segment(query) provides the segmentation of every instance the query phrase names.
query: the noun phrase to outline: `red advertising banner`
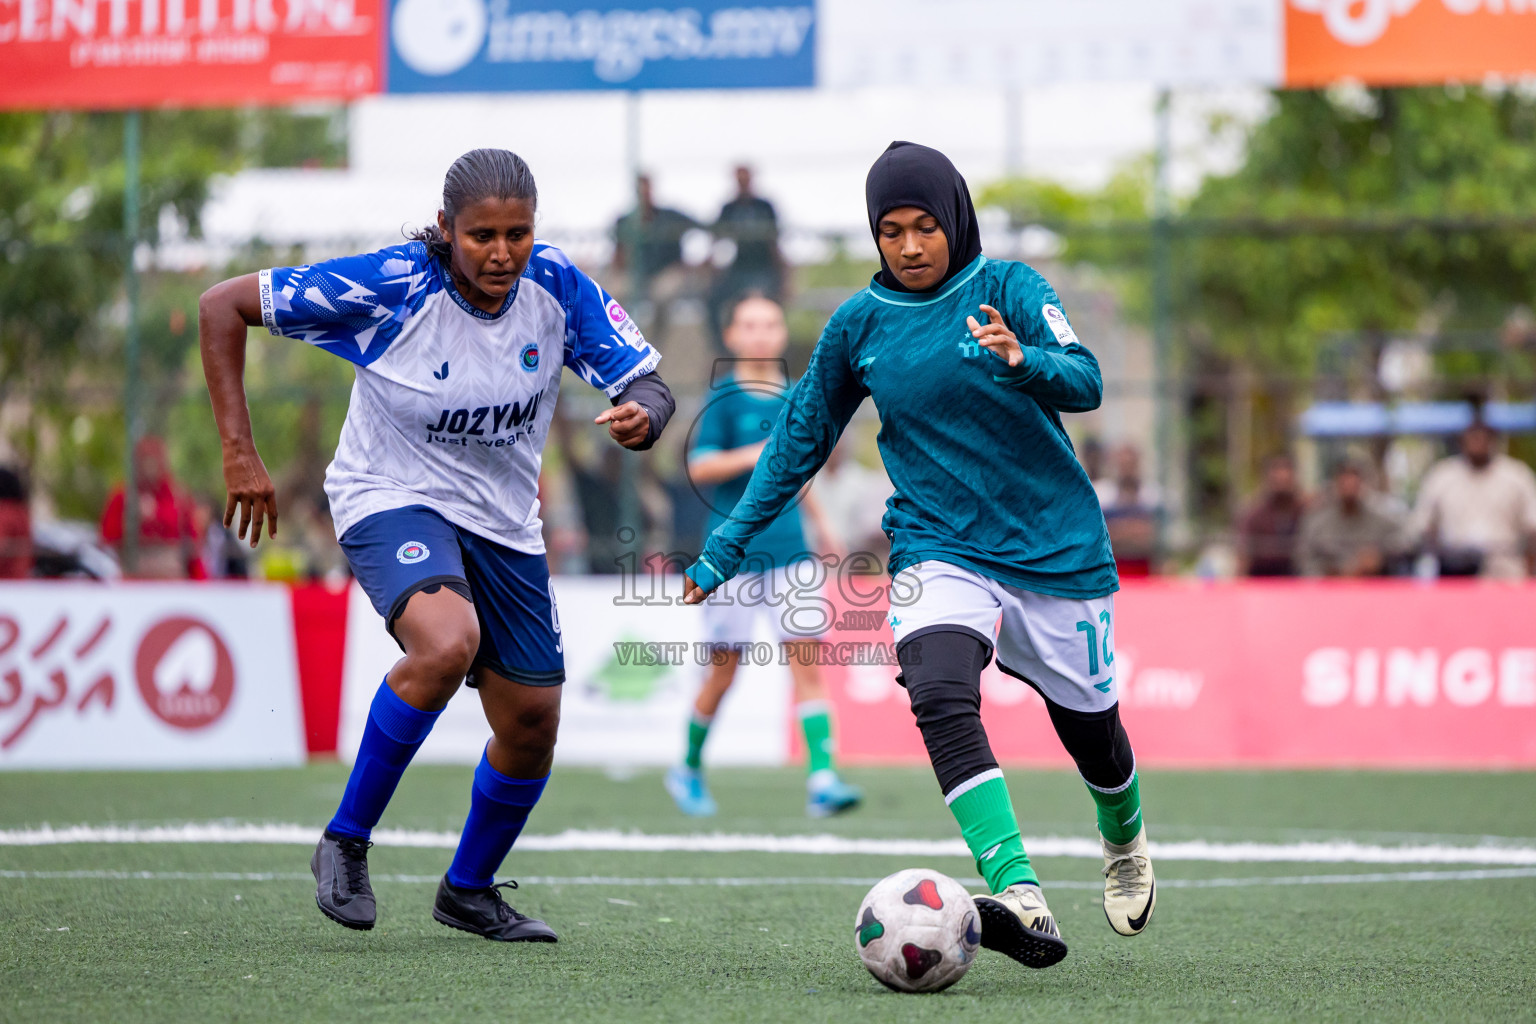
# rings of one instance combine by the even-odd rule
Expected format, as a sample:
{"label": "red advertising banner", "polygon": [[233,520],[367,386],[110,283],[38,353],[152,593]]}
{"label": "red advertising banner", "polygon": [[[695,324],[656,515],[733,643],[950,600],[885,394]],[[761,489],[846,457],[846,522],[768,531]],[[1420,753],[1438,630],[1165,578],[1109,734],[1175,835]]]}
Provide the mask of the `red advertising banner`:
{"label": "red advertising banner", "polygon": [[0,0],[0,108],[30,109],[237,105],[355,96],[380,90],[384,0]]}
{"label": "red advertising banner", "polygon": [[333,588],[324,584],[306,584],[293,587],[290,592],[294,637],[301,691],[307,751],[312,755],[335,755],[337,748],[342,692],[350,587]]}
{"label": "red advertising banner", "polygon": [[[1454,583],[1295,581],[1227,583],[1130,581],[1116,598],[1114,661],[1124,720],[1140,760],[1148,765],[1231,766],[1536,767],[1536,587]],[[848,761],[921,761],[927,758],[904,691],[894,682],[895,666],[868,663],[824,668],[839,717],[839,747]],[[983,715],[996,756],[1005,763],[1069,765],[1035,691],[991,665],[983,676]],[[870,628],[836,630],[828,639],[848,644],[889,643],[889,630],[873,625],[881,606],[843,618],[843,624]]]}

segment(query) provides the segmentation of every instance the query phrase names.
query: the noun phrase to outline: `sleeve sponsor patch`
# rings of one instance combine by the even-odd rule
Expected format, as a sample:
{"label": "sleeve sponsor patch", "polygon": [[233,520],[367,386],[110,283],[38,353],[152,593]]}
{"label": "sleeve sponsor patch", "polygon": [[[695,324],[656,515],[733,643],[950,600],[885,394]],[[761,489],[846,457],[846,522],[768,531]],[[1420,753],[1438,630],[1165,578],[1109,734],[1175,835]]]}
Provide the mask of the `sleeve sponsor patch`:
{"label": "sleeve sponsor patch", "polygon": [[638,325],[619,302],[602,290],[598,284],[578,269],[573,268],[568,272],[576,291],[567,307],[565,360],[587,383],[613,397],[635,378],[654,369],[661,356],[645,339]]}
{"label": "sleeve sponsor patch", "polygon": [[275,317],[275,307],[272,283],[272,269],[262,269],[258,275],[258,285],[262,319],[264,325],[270,333],[276,336],[281,336]]}
{"label": "sleeve sponsor patch", "polygon": [[637,324],[627,313],[617,300],[610,299],[606,307],[606,312],[613,330],[634,349],[644,351],[648,346]]}
{"label": "sleeve sponsor patch", "polygon": [[1075,343],[1080,343],[1064,313],[1057,306],[1047,303],[1042,308],[1042,315],[1048,328],[1058,343],[1063,346]]}

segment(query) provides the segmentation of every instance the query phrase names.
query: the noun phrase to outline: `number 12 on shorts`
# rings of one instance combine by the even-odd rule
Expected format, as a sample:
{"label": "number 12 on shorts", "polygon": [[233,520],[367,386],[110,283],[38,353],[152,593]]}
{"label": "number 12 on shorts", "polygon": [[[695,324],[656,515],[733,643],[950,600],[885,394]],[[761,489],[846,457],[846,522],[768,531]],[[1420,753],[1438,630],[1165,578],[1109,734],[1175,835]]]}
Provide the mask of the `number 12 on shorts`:
{"label": "number 12 on shorts", "polygon": [[[1076,631],[1086,634],[1088,661],[1088,676],[1096,676],[1100,673],[1099,658],[1100,643],[1097,626],[1092,622],[1083,620],[1076,623]],[[1114,656],[1111,647],[1111,617],[1108,610],[1101,611],[1098,618],[1103,627],[1103,638],[1102,643],[1103,663],[1106,670],[1113,664]]]}

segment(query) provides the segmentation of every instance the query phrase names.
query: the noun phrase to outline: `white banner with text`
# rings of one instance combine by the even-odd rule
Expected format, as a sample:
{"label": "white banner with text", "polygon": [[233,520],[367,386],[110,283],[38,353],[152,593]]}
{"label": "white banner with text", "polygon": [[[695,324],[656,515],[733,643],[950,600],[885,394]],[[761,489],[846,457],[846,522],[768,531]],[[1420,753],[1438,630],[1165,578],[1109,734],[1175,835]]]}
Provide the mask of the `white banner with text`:
{"label": "white banner with text", "polygon": [[262,584],[17,582],[0,585],[0,768],[119,768],[254,767],[303,764],[306,755],[290,605],[286,587]]}
{"label": "white banner with text", "polygon": [[[634,581],[618,577],[554,577],[566,671],[556,763],[621,767],[668,764],[681,759],[690,709],[707,667],[701,609],[675,603],[661,604],[660,593],[681,594],[680,580],[668,577],[664,592],[656,580],[656,596],[633,594]],[[783,765],[789,758],[790,684],[788,670],[774,657],[771,664],[742,665],[711,731],[708,754],[711,764]],[[372,699],[386,673],[402,654],[361,589],[355,589],[349,607],[338,756],[348,760],[355,755]],[[475,763],[491,733],[476,693],[466,686],[454,697],[418,753],[419,761]],[[764,624],[758,646],[766,648],[771,638]]]}

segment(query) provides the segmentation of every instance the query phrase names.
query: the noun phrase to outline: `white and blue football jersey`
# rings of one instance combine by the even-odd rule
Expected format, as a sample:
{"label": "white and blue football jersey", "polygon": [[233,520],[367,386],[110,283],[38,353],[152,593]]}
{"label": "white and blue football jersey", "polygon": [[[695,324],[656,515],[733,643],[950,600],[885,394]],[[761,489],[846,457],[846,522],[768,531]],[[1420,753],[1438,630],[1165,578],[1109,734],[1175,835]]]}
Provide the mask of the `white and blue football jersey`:
{"label": "white and blue football jersey", "polygon": [[660,357],[622,307],[555,247],[537,241],[526,269],[496,314],[477,309],[459,294],[445,266],[419,241],[306,266],[261,270],[259,277],[263,321],[272,334],[306,341],[355,363],[356,379],[337,451],[326,475],[326,488],[338,537],[369,514],[422,504],[469,531],[525,553],[543,553],[537,489],[543,451],[565,365],[611,398],[659,364]]}

